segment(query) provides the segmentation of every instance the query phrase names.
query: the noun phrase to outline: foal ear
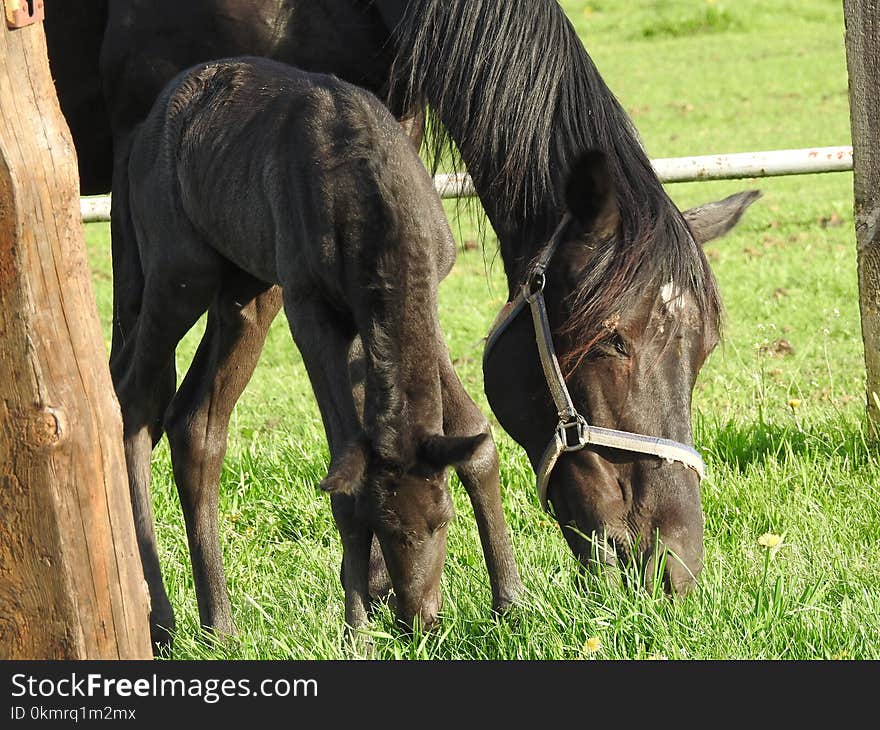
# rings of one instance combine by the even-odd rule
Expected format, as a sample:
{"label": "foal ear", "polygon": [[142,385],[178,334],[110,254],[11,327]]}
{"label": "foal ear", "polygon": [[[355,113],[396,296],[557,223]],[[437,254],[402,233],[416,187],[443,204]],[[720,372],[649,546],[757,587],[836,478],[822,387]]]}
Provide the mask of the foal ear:
{"label": "foal ear", "polygon": [[588,150],[575,161],[566,180],[565,194],[567,209],[585,229],[602,237],[608,237],[616,231],[619,221],[619,208],[614,186],[609,169],[606,155],[599,150]]}
{"label": "foal ear", "polygon": [[747,208],[763,194],[758,190],[751,190],[732,195],[722,200],[709,203],[695,207],[683,212],[683,216],[690,227],[695,240],[701,245],[726,234],[736,225]]}
{"label": "foal ear", "polygon": [[490,437],[486,432],[474,436],[462,437],[455,437],[436,435],[428,437],[421,446],[421,457],[431,466],[439,470],[449,466],[458,466],[471,460],[479,447]]}
{"label": "foal ear", "polygon": [[319,485],[321,490],[334,494],[354,495],[362,488],[368,456],[368,445],[364,439],[357,439],[339,456],[332,460],[328,473]]}

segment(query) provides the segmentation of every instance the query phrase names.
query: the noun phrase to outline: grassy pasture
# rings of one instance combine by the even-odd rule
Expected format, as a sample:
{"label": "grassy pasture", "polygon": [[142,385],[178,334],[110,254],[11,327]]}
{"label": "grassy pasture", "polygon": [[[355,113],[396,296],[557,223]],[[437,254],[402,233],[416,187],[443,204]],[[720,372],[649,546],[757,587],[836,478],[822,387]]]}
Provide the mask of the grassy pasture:
{"label": "grassy pasture", "polygon": [[[457,517],[450,530],[442,628],[426,636],[399,637],[387,608],[371,624],[378,658],[571,659],[711,658],[748,659],[880,658],[880,565],[872,552],[880,543],[880,464],[864,437],[863,395],[864,375],[858,313],[851,174],[838,173],[762,180],[679,184],[668,189],[682,209],[753,186],[764,192],[733,234],[707,247],[726,305],[724,344],[709,358],[694,395],[695,438],[710,467],[703,489],[707,556],[699,590],[681,602],[626,589],[609,577],[588,577],[582,591],[573,560],[556,526],[541,515],[525,455],[497,426],[506,512],[529,598],[511,621],[491,617],[489,585],[467,496],[453,477]],[[842,12],[840,0],[641,0],[630,2],[564,0],[563,5],[608,84],[631,114],[651,157],[850,144]],[[314,490],[327,465],[326,442],[308,380],[282,317],[275,322],[255,377],[234,414],[221,490],[221,533],[238,638],[219,648],[201,639],[183,524],[164,441],[154,454],[154,498],[166,585],[178,615],[177,658],[341,658],[342,596],[338,573],[341,552],[327,497]],[[505,289],[491,233],[484,248],[475,245],[480,212],[448,203],[449,216],[462,248],[455,269],[441,287],[441,322],[464,384],[487,414],[480,373],[482,340],[504,298]],[[109,226],[90,224],[86,230],[98,304],[108,343],[111,300]],[[184,372],[198,341],[198,327],[178,350],[178,368]],[[783,537],[772,549],[757,542],[768,531]]]}

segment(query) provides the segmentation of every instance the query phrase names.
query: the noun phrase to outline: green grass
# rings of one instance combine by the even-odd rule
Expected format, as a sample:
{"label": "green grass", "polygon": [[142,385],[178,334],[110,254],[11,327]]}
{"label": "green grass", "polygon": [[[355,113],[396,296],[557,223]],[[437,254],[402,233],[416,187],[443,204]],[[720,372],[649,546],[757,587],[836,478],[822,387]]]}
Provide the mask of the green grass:
{"label": "green grass", "polygon": [[[707,560],[698,590],[681,602],[626,588],[612,576],[580,577],[557,527],[543,516],[534,493],[533,475],[522,452],[497,426],[506,512],[529,598],[510,621],[490,615],[490,592],[470,506],[460,484],[452,480],[458,518],[450,528],[442,628],[426,636],[400,637],[387,609],[370,626],[378,658],[568,658],[635,659],[654,657],[749,659],[880,658],[880,567],[872,552],[880,542],[880,464],[864,438],[864,369],[858,310],[851,175],[841,173],[754,181],[679,184],[668,189],[682,208],[755,186],[764,193],[732,235],[707,247],[726,305],[724,344],[709,358],[694,393],[695,438],[710,467],[703,489]],[[611,88],[630,112],[652,157],[848,144],[850,139],[841,5],[839,0],[810,0],[781,2],[681,0],[626,2],[562,2]],[[182,519],[164,441],[154,455],[154,497],[165,581],[179,621],[175,655],[182,658],[342,658],[342,591],[337,578],[341,553],[327,498],[314,490],[328,463],[325,439],[306,375],[281,317],[275,323],[257,372],[234,414],[221,491],[220,526],[238,637],[225,647],[211,646],[200,635]],[[500,264],[491,234],[484,251],[463,244],[477,238],[478,213],[447,207],[462,248],[455,269],[441,287],[441,320],[464,385],[488,415],[479,368],[483,338],[505,296]],[[87,235],[100,314],[109,338],[110,267],[107,225],[89,225]],[[183,371],[197,343],[198,327],[179,348],[179,367]],[[784,537],[772,550],[757,543],[767,531]]]}

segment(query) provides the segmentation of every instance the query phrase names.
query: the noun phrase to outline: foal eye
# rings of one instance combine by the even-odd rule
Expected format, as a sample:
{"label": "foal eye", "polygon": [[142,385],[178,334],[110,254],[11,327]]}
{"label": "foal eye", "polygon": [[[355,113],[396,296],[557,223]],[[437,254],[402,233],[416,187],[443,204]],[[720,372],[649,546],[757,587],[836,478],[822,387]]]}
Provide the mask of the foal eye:
{"label": "foal eye", "polygon": [[623,340],[619,335],[615,335],[612,340],[613,346],[616,352],[624,357],[628,357],[629,353],[626,344]]}

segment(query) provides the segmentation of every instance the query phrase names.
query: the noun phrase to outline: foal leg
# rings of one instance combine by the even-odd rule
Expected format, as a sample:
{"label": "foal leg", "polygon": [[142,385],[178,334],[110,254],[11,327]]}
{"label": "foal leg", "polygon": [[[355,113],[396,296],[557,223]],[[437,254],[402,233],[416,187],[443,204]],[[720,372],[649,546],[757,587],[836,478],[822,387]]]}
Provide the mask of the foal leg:
{"label": "foal leg", "polygon": [[[352,326],[340,321],[339,312],[323,303],[317,295],[312,294],[294,298],[285,288],[284,304],[293,337],[302,356],[321,414],[330,449],[331,460],[341,456],[345,448],[362,431],[351,390],[348,373],[349,354],[354,336]],[[369,568],[372,534],[368,527],[356,514],[355,498],[334,493],[331,497],[332,509],[343,547],[343,586],[345,594],[345,616],[348,637],[355,640],[358,628],[367,623],[369,603]]]}
{"label": "foal leg", "polygon": [[162,582],[150,496],[150,458],[152,450],[161,433],[161,420],[173,392],[174,368],[174,352],[179,341],[205,310],[210,300],[210,293],[199,291],[201,287],[190,287],[186,301],[181,300],[179,291],[171,291],[170,278],[146,287],[140,313],[124,345],[112,361],[111,371],[122,414],[124,445],[136,531],[144,575],[149,587],[151,600],[151,637],[157,649],[170,646],[174,622],[173,612]]}
{"label": "foal leg", "polygon": [[219,480],[227,445],[229,419],[236,403],[251,378],[263,347],[268,330],[281,305],[281,290],[242,274],[225,282],[209,311],[206,331],[187,373],[165,416],[165,426],[170,446],[175,480],[185,520],[201,625],[221,635],[234,633],[234,628],[219,540],[218,521]]}
{"label": "foal leg", "polygon": [[125,430],[124,446],[129,477],[129,486],[136,537],[145,580],[149,589],[151,634],[155,649],[169,645],[174,623],[173,611],[162,581],[149,487],[150,481],[150,453],[162,435],[161,414],[175,392],[176,376],[173,356],[150,362],[136,342],[140,328],[142,337],[149,340],[151,324],[147,320],[138,328],[145,297],[145,284],[137,240],[128,204],[129,194],[128,170],[130,139],[129,135],[118,135],[114,142],[115,152],[113,183],[114,195],[111,216],[113,275],[113,313],[110,370],[122,412]]}
{"label": "foal leg", "polygon": [[[135,383],[137,376],[126,374],[142,368],[126,356],[127,347],[119,351],[112,370],[123,419],[124,448],[136,538],[143,572],[150,599],[150,613],[149,618],[151,637],[155,652],[170,648],[175,622],[173,610],[164,585],[161,571],[150,490],[151,453],[161,437],[161,415],[174,392],[175,371],[173,362],[157,366],[154,382],[147,384],[145,392],[140,392],[141,385]],[[129,336],[136,338],[138,328],[134,327]],[[131,355],[138,359],[142,355]]]}
{"label": "foal leg", "polygon": [[[371,544],[369,567],[369,585],[370,607],[373,608],[388,597],[392,589],[391,582],[378,539],[374,534]],[[357,337],[354,341],[349,355],[349,380],[359,419],[363,422],[365,372],[365,366],[361,338]],[[341,574],[341,582],[345,586],[344,565]]]}
{"label": "foal leg", "polygon": [[460,381],[449,358],[445,342],[441,342],[440,372],[442,392],[444,434],[450,436],[468,436],[484,433],[489,436],[470,461],[455,470],[467,491],[474,510],[491,585],[494,611],[503,612],[517,602],[523,588],[518,572],[502,508],[498,454],[487,419],[469,396]]}

